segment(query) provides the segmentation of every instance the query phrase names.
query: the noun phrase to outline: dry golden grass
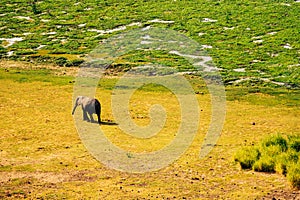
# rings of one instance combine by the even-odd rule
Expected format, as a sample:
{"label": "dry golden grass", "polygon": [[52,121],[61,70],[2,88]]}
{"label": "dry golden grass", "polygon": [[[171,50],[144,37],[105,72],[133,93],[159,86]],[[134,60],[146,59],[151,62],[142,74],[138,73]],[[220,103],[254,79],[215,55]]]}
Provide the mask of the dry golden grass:
{"label": "dry golden grass", "polygon": [[[0,79],[0,125],[1,129],[0,142],[0,198],[17,198],[26,197],[32,199],[40,198],[51,199],[157,199],[259,199],[265,196],[270,197],[294,197],[300,195],[299,191],[292,191],[286,179],[282,175],[241,171],[233,161],[233,155],[241,146],[250,145],[257,142],[266,135],[273,133],[299,133],[300,127],[299,119],[300,111],[297,107],[258,105],[236,101],[228,101],[226,119],[222,133],[217,145],[208,156],[201,160],[198,158],[201,145],[210,122],[210,95],[197,95],[199,103],[202,109],[199,130],[191,146],[179,159],[169,166],[158,171],[139,174],[133,174],[121,172],[108,168],[93,158],[87,151],[78,136],[71,113],[73,88],[72,84],[60,85],[41,82],[28,82],[22,83],[7,79]],[[130,111],[134,121],[140,125],[146,125],[149,121],[148,111],[150,104],[161,103],[167,111],[168,116],[166,125],[162,131],[154,137],[149,139],[137,139],[122,132],[117,126],[101,125],[101,128],[112,142],[125,149],[136,152],[151,151],[159,149],[172,140],[178,127],[180,113],[175,109],[179,106],[176,98],[169,92],[147,92],[139,91],[133,96]],[[113,120],[110,104],[111,90],[103,90],[97,89],[97,98],[101,101],[103,108],[102,118],[106,121]],[[263,98],[268,99],[272,96],[262,96],[258,94],[257,99]]]}

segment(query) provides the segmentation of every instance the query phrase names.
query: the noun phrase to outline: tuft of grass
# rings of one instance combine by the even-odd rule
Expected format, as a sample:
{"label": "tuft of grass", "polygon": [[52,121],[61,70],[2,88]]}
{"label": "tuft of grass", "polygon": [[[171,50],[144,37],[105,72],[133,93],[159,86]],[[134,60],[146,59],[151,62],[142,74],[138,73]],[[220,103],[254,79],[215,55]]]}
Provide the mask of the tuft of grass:
{"label": "tuft of grass", "polygon": [[291,164],[288,168],[287,178],[291,184],[294,188],[300,189],[300,161],[299,161],[296,163]]}
{"label": "tuft of grass", "polygon": [[[262,146],[264,149],[265,147],[267,151],[268,150],[271,148],[278,148],[278,151],[280,151],[284,152],[288,149],[288,145],[287,141],[282,135],[278,134],[274,135],[272,135],[264,140],[263,139]],[[272,153],[276,153],[276,152],[270,152]],[[277,152],[278,153],[280,152]]]}
{"label": "tuft of grass", "polygon": [[275,172],[275,162],[273,157],[271,156],[262,156],[261,158],[254,163],[252,167],[254,171],[263,172]]}
{"label": "tuft of grass", "polygon": [[290,141],[289,146],[289,148],[294,150],[299,153],[300,151],[300,138],[296,136],[289,136]]}
{"label": "tuft of grass", "polygon": [[283,153],[277,157],[276,162],[275,171],[280,174],[285,175],[287,174],[287,169],[291,162],[292,163],[297,163],[297,162],[299,159],[299,154],[293,150],[291,149],[290,148],[287,152]]}
{"label": "tuft of grass", "polygon": [[239,163],[242,169],[252,169],[259,172],[276,172],[283,175],[287,177],[293,187],[300,188],[300,157],[299,146],[300,136],[290,136],[286,137],[280,134],[274,134],[262,140],[258,145],[251,147],[246,147],[237,151],[234,157],[234,160]]}
{"label": "tuft of grass", "polygon": [[235,161],[240,163],[242,169],[251,169],[254,163],[258,160],[260,156],[260,152],[259,152],[258,148],[253,149],[252,147],[244,147],[244,148],[238,151],[235,156]]}

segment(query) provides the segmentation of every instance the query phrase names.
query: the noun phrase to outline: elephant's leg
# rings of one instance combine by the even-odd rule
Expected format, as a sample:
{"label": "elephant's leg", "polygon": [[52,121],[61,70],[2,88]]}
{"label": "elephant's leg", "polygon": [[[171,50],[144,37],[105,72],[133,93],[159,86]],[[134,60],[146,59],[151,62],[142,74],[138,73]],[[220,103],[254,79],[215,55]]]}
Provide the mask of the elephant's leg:
{"label": "elephant's leg", "polygon": [[90,115],[91,122],[95,122],[95,121],[93,117],[93,113],[89,112],[89,117]]}
{"label": "elephant's leg", "polygon": [[86,121],[90,121],[87,115],[87,113],[85,109],[83,109],[83,120]]}

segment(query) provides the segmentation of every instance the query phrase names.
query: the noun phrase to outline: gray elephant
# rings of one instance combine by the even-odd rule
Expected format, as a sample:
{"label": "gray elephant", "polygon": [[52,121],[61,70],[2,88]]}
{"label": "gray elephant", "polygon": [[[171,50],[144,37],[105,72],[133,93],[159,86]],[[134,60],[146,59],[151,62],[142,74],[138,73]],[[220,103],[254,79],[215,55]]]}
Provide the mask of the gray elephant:
{"label": "gray elephant", "polygon": [[[83,112],[83,120],[91,122],[95,122],[95,121],[92,115],[95,113],[98,117],[98,122],[100,125],[101,121],[100,115],[101,113],[101,106],[100,102],[96,99],[95,98],[91,98],[84,96],[78,96],[76,99],[74,107],[72,111],[72,115],[74,115],[74,113],[77,107],[81,105]],[[89,114],[90,118],[89,120],[87,113]]]}

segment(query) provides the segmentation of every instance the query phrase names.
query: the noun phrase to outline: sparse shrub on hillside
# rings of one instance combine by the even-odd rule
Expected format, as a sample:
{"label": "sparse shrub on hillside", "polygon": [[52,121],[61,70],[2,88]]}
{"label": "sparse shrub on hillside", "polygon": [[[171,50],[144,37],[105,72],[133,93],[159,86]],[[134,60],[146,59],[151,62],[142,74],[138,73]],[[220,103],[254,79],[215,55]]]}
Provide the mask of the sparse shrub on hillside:
{"label": "sparse shrub on hillside", "polygon": [[83,59],[79,59],[69,60],[64,57],[59,57],[54,59],[56,60],[54,61],[56,65],[57,64],[59,66],[71,67],[74,66],[80,66],[84,61]]}
{"label": "sparse shrub on hillside", "polygon": [[31,3],[32,11],[35,15],[41,14],[42,12],[38,9],[36,4],[37,2],[37,0],[35,0]]}
{"label": "sparse shrub on hillside", "polygon": [[66,48],[70,50],[77,50],[80,46],[79,42],[75,40],[73,40],[68,42],[63,46]]}
{"label": "sparse shrub on hillside", "polygon": [[57,58],[56,58],[54,62],[56,63],[54,64],[57,64],[59,66],[65,66],[65,64],[69,61],[64,57],[59,57]]}
{"label": "sparse shrub on hillside", "polygon": [[16,51],[15,54],[18,55],[30,55],[38,53],[36,52],[38,51],[28,50],[18,50],[20,51]]}
{"label": "sparse shrub on hillside", "polygon": [[300,150],[299,152],[300,144],[300,136],[292,136],[286,137],[280,134],[275,134],[277,135],[272,135],[262,140],[258,145],[250,147],[245,147],[235,153],[234,160],[239,163],[242,169],[252,169],[259,172],[276,172],[285,175],[290,182],[292,186],[299,189],[300,187]]}
{"label": "sparse shrub on hillside", "polygon": [[60,50],[54,50],[49,52],[49,54],[67,54],[67,50],[63,49],[58,49]]}
{"label": "sparse shrub on hillside", "polygon": [[3,47],[0,45],[0,58],[3,57],[5,57],[6,53],[7,55],[7,50]]}
{"label": "sparse shrub on hillside", "polygon": [[74,59],[76,60],[71,60],[66,63],[65,66],[68,67],[75,66],[79,66],[85,61],[81,59]]}

